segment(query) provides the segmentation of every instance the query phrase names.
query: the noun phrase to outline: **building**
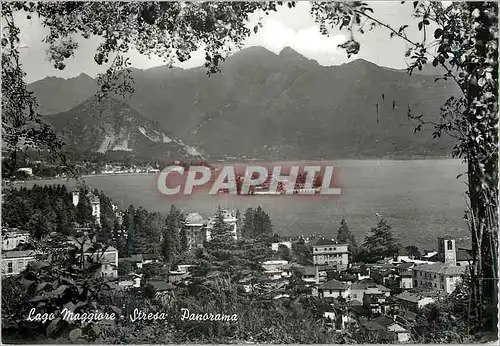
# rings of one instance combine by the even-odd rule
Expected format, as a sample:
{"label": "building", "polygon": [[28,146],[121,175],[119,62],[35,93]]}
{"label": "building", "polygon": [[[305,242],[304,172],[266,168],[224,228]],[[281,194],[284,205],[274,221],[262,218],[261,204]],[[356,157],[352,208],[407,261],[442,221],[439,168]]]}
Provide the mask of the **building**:
{"label": "building", "polygon": [[314,265],[323,265],[334,266],[340,270],[344,270],[348,268],[349,262],[349,255],[348,244],[338,244],[334,241],[326,239],[319,239],[313,246],[313,261]]}
{"label": "building", "polygon": [[28,232],[22,231],[18,229],[10,229],[4,228],[2,231],[2,251],[8,251],[13,250],[17,248],[19,244],[23,243],[27,243],[30,237],[30,233]]}
{"label": "building", "polygon": [[92,214],[94,217],[98,225],[99,224],[100,226],[100,202],[99,197],[91,193],[90,192],[87,196],[89,199],[91,206],[92,210]]}
{"label": "building", "polygon": [[281,242],[275,242],[271,244],[271,247],[272,251],[277,252],[279,249],[280,245],[287,247],[288,249],[292,249],[292,242],[290,241],[283,241]]}
{"label": "building", "polygon": [[[99,197],[94,195],[94,194],[90,192],[86,195],[89,200],[92,210],[92,214],[97,222],[100,226],[100,202]],[[79,204],[80,200],[80,190],[73,190],[72,194],[72,198],[73,204],[75,207]]]}
{"label": "building", "polygon": [[320,298],[341,298],[348,299],[350,293],[349,286],[343,282],[333,279],[329,281],[318,286],[318,294]]}
{"label": "building", "polygon": [[183,232],[184,232],[188,249],[192,249],[194,248],[203,246],[204,242],[206,238],[206,233],[205,228],[207,221],[198,213],[191,213],[186,216]]}
{"label": "building", "polygon": [[395,296],[396,301],[400,308],[416,313],[418,310],[428,304],[434,303],[434,298],[428,295],[421,293],[415,292],[405,291],[400,294]]}
{"label": "building", "polygon": [[[210,241],[210,233],[215,221],[215,217],[212,217],[206,220],[198,213],[191,213],[187,215],[182,232],[184,232],[186,239],[188,249],[192,249],[198,247],[202,247],[205,241]],[[237,240],[237,220],[235,211],[223,210],[224,223],[230,226],[234,239]]]}
{"label": "building", "polygon": [[304,271],[304,266],[301,265],[297,263],[291,263],[284,265],[282,268],[283,273],[282,274],[283,277],[290,277],[296,273],[303,273]]}
{"label": "building", "polygon": [[413,272],[411,271],[400,272],[400,287],[402,290],[409,289],[413,288]]}
{"label": "building", "polygon": [[9,251],[2,254],[2,275],[9,276],[16,275],[20,274],[23,270],[25,270],[29,263],[33,262],[36,260],[34,251]]}
{"label": "building", "polygon": [[446,237],[438,237],[438,252],[437,257],[438,261],[455,266],[457,262],[456,259],[456,254],[455,239],[450,238]]}
{"label": "building", "polygon": [[455,287],[468,267],[462,266],[458,266],[448,263],[436,262],[438,263],[417,266],[412,268],[413,274],[413,288],[422,288],[445,291],[446,293],[450,293],[454,291]]}
{"label": "building", "polygon": [[388,304],[386,292],[380,291],[369,291],[364,293],[363,298],[363,305],[372,315],[376,315],[385,314],[388,310]]}
{"label": "building", "polygon": [[388,297],[390,296],[391,290],[385,286],[377,284],[370,280],[364,280],[352,284],[350,290],[350,296],[351,300],[360,302],[364,302],[364,294],[378,294],[380,293]]}
{"label": "building", "polygon": [[396,335],[396,339],[397,343],[406,343],[410,342],[410,332],[394,319],[386,316],[380,316],[372,320],[372,321],[386,328],[390,332],[394,333]]}

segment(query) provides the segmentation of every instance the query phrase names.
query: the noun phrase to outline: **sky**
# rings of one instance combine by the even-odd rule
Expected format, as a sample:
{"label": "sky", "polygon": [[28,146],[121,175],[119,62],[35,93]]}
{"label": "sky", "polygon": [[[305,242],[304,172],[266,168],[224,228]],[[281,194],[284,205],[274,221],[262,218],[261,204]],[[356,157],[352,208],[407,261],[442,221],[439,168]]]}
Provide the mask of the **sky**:
{"label": "sky", "polygon": [[[360,53],[348,60],[345,50],[337,47],[349,38],[347,31],[331,30],[330,36],[322,35],[319,31],[319,27],[314,21],[309,11],[310,3],[306,1],[299,1],[295,8],[290,9],[285,6],[277,12],[267,15],[263,14],[262,27],[246,41],[245,46],[261,46],[277,54],[285,47],[289,46],[309,59],[313,59],[323,66],[339,65],[357,58],[362,58],[378,65],[400,69],[406,67],[404,56],[407,46],[405,42],[398,38],[390,38],[388,30],[383,28],[378,28],[357,37],[361,45]],[[94,53],[99,41],[94,38],[79,40],[79,48],[75,51],[75,56],[65,60],[66,68],[61,71],[54,68],[53,64],[49,62],[46,53],[47,45],[42,42],[47,33],[46,29],[41,26],[37,18],[28,20],[23,16],[18,16],[16,20],[21,29],[21,61],[27,74],[27,81],[32,82],[50,76],[69,78],[85,73],[93,77],[103,71],[103,67],[96,64],[93,59]],[[410,38],[417,40],[421,38],[421,34],[416,27],[416,21],[412,19],[413,6],[410,1],[402,5],[397,1],[380,1],[372,2],[368,1],[378,19],[396,28],[404,24],[411,24],[407,32]],[[143,56],[136,51],[129,52],[133,67],[144,69],[164,65],[160,57],[150,58]],[[204,52],[200,50],[193,54],[191,59],[176,66],[184,68],[198,67],[204,63]],[[247,25],[252,28],[258,22],[259,14],[255,14]]]}

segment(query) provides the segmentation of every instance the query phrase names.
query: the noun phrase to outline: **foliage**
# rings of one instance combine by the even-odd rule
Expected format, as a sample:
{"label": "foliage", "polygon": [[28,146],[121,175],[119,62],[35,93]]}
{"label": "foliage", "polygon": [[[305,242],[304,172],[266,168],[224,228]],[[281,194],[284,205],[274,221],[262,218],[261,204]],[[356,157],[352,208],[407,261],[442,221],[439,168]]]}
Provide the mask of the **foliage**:
{"label": "foliage", "polygon": [[371,235],[365,237],[365,240],[361,251],[364,257],[364,260],[368,263],[372,263],[378,260],[397,255],[399,251],[399,246],[397,242],[393,237],[391,230],[391,226],[383,218],[378,222],[377,227],[371,229]]}
{"label": "foliage", "polygon": [[337,235],[337,241],[342,244],[349,244],[349,249],[351,257],[356,255],[358,251],[358,248],[354,234],[351,233],[347,225],[347,223],[344,218],[343,220],[342,218],[341,222]]}
{"label": "foliage", "polygon": [[[168,214],[165,221],[165,228],[163,232],[163,240],[161,246],[162,253],[164,258],[166,262],[173,263],[177,258],[182,251],[183,246],[185,249],[187,246],[183,229],[184,216],[183,216],[182,212],[173,205],[172,205]],[[184,240],[180,239],[183,235]]]}
{"label": "foliage", "polygon": [[347,28],[352,38],[340,46],[350,55],[359,53],[360,45],[355,38],[355,33],[362,33],[377,26],[387,29],[391,37],[402,39],[409,46],[405,56],[411,60],[407,71],[411,73],[416,69],[421,70],[431,59],[433,67],[439,67],[447,71],[438,79],[453,80],[460,89],[463,95],[449,97],[441,109],[440,118],[437,122],[426,120],[423,114],[415,114],[408,107],[408,117],[416,122],[415,132],[428,125],[433,126],[435,139],[447,134],[457,141],[451,155],[463,159],[467,164],[467,174],[468,182],[466,219],[471,230],[473,254],[472,273],[474,285],[470,287],[473,301],[471,312],[475,317],[475,325],[478,330],[485,329],[493,330],[497,328],[497,313],[487,313],[487,306],[497,306],[498,296],[497,276],[498,250],[498,73],[498,4],[494,2],[454,2],[445,8],[441,2],[412,1],[416,25],[423,39],[417,41],[410,39],[406,33],[410,23],[394,28],[373,16],[373,10],[365,2],[353,2],[325,3],[317,2],[312,5],[311,13],[319,24],[322,32],[327,35],[329,27]]}
{"label": "foliage", "polygon": [[270,217],[260,206],[255,209],[249,208],[246,210],[244,215],[243,230],[242,232],[244,237],[249,238],[255,238],[261,235],[273,235],[273,228]]}
{"label": "foliage", "polygon": [[[14,328],[7,331],[24,331],[24,337],[38,338],[42,335],[49,337],[63,336],[74,341],[94,340],[100,333],[101,324],[108,322],[100,321],[90,322],[65,318],[65,309],[75,313],[92,312],[96,311],[120,314],[120,310],[111,304],[102,304],[105,293],[108,287],[106,283],[99,275],[102,257],[106,248],[100,244],[91,242],[92,235],[82,233],[74,237],[61,237],[47,240],[38,244],[38,249],[44,249],[39,260],[31,263],[18,277],[12,278],[7,289],[12,292],[13,288],[20,298],[6,304],[7,308],[3,310],[3,320],[7,321]],[[33,308],[39,313],[54,314],[54,319],[46,323],[39,321],[29,321],[26,317]]]}

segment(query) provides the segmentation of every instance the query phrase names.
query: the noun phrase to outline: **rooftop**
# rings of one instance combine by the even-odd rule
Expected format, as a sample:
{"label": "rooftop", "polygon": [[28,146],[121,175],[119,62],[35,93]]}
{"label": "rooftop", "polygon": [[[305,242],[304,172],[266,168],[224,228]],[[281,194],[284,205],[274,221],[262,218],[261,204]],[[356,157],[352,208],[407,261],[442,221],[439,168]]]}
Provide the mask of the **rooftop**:
{"label": "rooftop", "polygon": [[318,289],[329,290],[343,290],[347,289],[347,285],[344,283],[340,281],[333,279],[319,286]]}
{"label": "rooftop", "polygon": [[437,262],[437,263],[421,265],[411,269],[415,270],[427,272],[444,275],[454,276],[458,276],[464,273],[467,267],[463,266],[455,266],[448,263]]}
{"label": "rooftop", "polygon": [[413,292],[405,291],[394,297],[400,300],[409,301],[407,302],[417,303],[423,299],[428,298],[432,298],[429,296],[424,294]]}
{"label": "rooftop", "polygon": [[25,250],[27,251],[9,251],[2,253],[2,256],[4,259],[9,258],[20,258],[33,257],[35,256],[35,252],[30,250]]}

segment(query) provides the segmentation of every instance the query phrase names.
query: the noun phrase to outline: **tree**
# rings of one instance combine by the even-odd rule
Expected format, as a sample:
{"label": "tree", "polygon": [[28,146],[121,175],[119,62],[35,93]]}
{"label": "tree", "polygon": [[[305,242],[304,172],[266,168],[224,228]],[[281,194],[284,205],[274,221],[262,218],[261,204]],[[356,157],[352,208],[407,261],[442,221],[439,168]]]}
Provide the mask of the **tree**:
{"label": "tree", "polygon": [[356,256],[358,249],[355,237],[350,231],[344,218],[343,220],[342,218],[341,222],[337,235],[337,242],[345,244],[349,244],[349,249],[351,257]]}
{"label": "tree", "polygon": [[163,239],[161,247],[163,256],[168,263],[173,263],[181,252],[181,248],[183,244],[181,244],[181,238],[183,224],[184,219],[183,218],[182,212],[173,205],[172,205],[168,214],[165,221],[165,227],[163,235]]}
{"label": "tree", "polygon": [[418,258],[422,255],[421,254],[417,246],[411,245],[410,246],[406,246],[405,249],[406,255],[410,257],[411,258]]}
{"label": "tree", "polygon": [[210,240],[208,241],[208,245],[210,249],[227,249],[233,247],[231,246],[234,242],[234,237],[230,226],[224,220],[224,216],[223,211],[219,208],[217,211],[215,216],[213,225],[210,231]]}
{"label": "tree", "polygon": [[[378,26],[386,29],[391,36],[404,40],[409,47],[406,55],[411,61],[408,71],[419,70],[431,59],[432,65],[446,69],[444,79],[455,81],[462,93],[459,97],[451,96],[441,110],[441,118],[436,122],[423,121],[422,115],[415,115],[408,108],[408,115],[417,122],[416,130],[429,124],[435,127],[435,138],[447,133],[457,140],[452,156],[464,159],[467,164],[468,192],[467,218],[472,237],[473,261],[472,309],[478,328],[497,328],[496,315],[485,314],[485,306],[497,306],[498,292],[497,280],[498,246],[498,99],[498,29],[498,5],[494,2],[455,2],[446,8],[439,2],[413,1],[415,24],[423,35],[422,40],[414,41],[405,34],[410,23],[394,28],[375,17],[373,10],[364,2],[312,2],[311,13],[325,36],[331,26],[350,31],[350,39],[339,46],[350,56],[359,53],[360,45],[355,36]],[[95,35],[104,38],[95,55],[96,64],[110,63],[107,73],[98,76],[102,94],[113,90],[122,95],[132,91],[127,67],[130,62],[123,56],[133,45],[143,54],[154,53],[171,60],[185,61],[201,45],[207,49],[206,64],[209,73],[218,71],[220,62],[225,59],[227,46],[239,46],[253,32],[244,26],[249,14],[261,9],[264,14],[274,10],[282,2],[248,3],[141,3],[108,2],[64,3],[42,2],[30,3],[8,2],[2,5],[2,18],[5,25],[2,35],[2,121],[3,137],[11,163],[10,170],[14,176],[19,152],[26,147],[44,149],[55,156],[61,155],[61,143],[50,128],[42,123],[36,111],[36,101],[27,88],[19,58],[19,31],[14,22],[15,13],[23,11],[29,16],[38,14],[49,31],[46,42],[49,46],[48,53],[56,68],[64,69],[64,60],[72,56],[77,45],[70,36],[80,35],[86,38]],[[259,24],[252,31],[258,32]],[[295,2],[289,2],[291,8]]]}
{"label": "tree", "polygon": [[422,34],[422,41],[413,41],[406,34],[409,23],[398,28],[394,28],[375,17],[371,8],[363,2],[325,3],[314,3],[311,11],[324,34],[328,34],[328,27],[346,27],[351,33],[351,39],[341,45],[349,55],[359,53],[360,45],[355,38],[354,32],[362,33],[368,28],[379,26],[387,29],[391,37],[397,37],[405,42],[409,48],[405,55],[411,59],[408,69],[410,74],[416,69],[421,70],[431,58],[433,67],[438,66],[446,71],[439,79],[452,80],[460,90],[460,96],[451,95],[442,107],[439,121],[427,121],[423,114],[414,114],[408,106],[408,116],[416,122],[415,132],[428,125],[433,126],[435,139],[447,134],[457,141],[452,152],[453,157],[462,158],[467,165],[467,204],[466,217],[471,233],[473,251],[471,297],[471,312],[475,317],[476,330],[487,329],[492,330],[497,328],[497,313],[487,313],[486,306],[497,306],[498,298],[497,272],[498,254],[498,76],[498,22],[498,4],[494,2],[454,2],[445,8],[441,2],[413,1],[415,23]]}
{"label": "tree", "polygon": [[254,238],[258,237],[262,235],[272,236],[273,232],[273,227],[269,215],[259,206],[257,209],[249,208],[245,211],[243,229],[242,233],[244,237],[249,238]]}
{"label": "tree", "polygon": [[124,226],[127,231],[126,249],[127,253],[127,257],[130,257],[132,255],[134,240],[135,242],[135,234],[136,230],[135,221],[135,209],[133,205],[130,205],[125,213],[124,217]]}
{"label": "tree", "polygon": [[291,259],[291,253],[290,249],[286,246],[282,244],[280,244],[278,248],[278,257],[283,260],[290,261]]}
{"label": "tree", "polygon": [[76,211],[75,220],[79,225],[84,227],[94,223],[94,218],[92,214],[92,209],[89,198],[88,198],[86,189],[81,189],[79,195],[79,201],[76,207]]}
{"label": "tree", "polygon": [[366,254],[368,262],[372,262],[389,257],[393,257],[398,254],[399,249],[399,245],[393,237],[391,230],[391,226],[387,222],[386,220],[382,219],[378,222],[377,227],[371,229],[371,235],[367,236],[366,237],[363,245],[365,254]]}

